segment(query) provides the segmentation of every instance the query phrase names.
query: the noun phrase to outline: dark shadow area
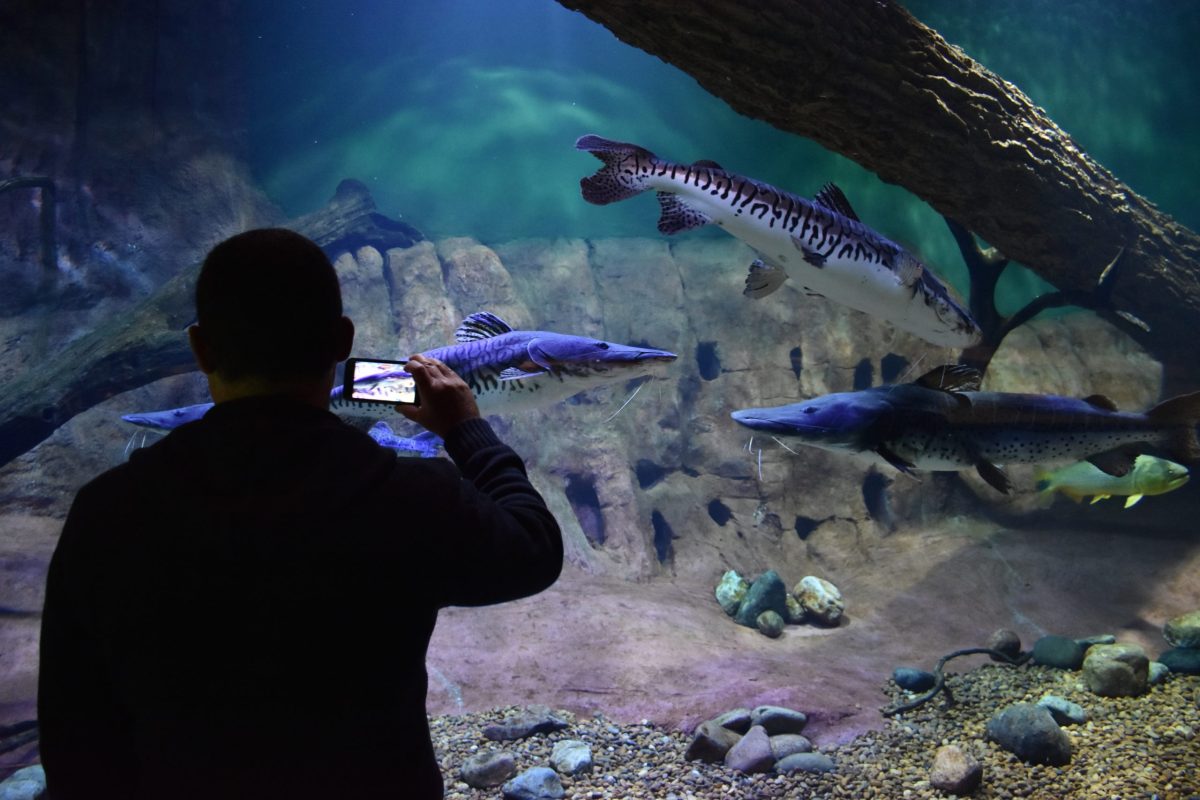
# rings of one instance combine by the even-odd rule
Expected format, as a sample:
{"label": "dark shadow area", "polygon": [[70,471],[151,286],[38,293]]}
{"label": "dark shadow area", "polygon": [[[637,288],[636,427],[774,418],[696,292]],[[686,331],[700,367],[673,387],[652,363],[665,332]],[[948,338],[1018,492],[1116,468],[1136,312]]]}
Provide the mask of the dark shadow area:
{"label": "dark shadow area", "polygon": [[806,540],[811,533],[820,525],[820,521],[806,516],[797,516],[795,522],[795,529],[798,536],[801,540]]}
{"label": "dark shadow area", "polygon": [[732,511],[720,499],[714,498],[709,503],[707,507],[708,514],[712,520],[720,526],[724,526],[732,517]]}
{"label": "dark shadow area", "polygon": [[905,371],[909,367],[910,363],[907,358],[893,353],[889,353],[880,360],[880,373],[881,381],[885,384],[894,383]]}
{"label": "dark shadow area", "polygon": [[649,459],[640,459],[636,462],[635,469],[635,473],[638,483],[640,489],[647,489],[655,485],[659,482],[668,474],[669,470],[661,465]]}
{"label": "dark shadow area", "polygon": [[853,389],[858,392],[872,387],[874,378],[874,367],[870,359],[864,358],[855,367],[853,379]]}
{"label": "dark shadow area", "polygon": [[798,381],[803,368],[802,357],[803,359],[801,346],[796,346],[789,351],[790,365]]}
{"label": "dark shadow area", "polygon": [[862,487],[862,494],[865,506],[870,516],[880,528],[888,533],[894,532],[897,524],[891,505],[888,490],[893,480],[873,468],[865,476]]}
{"label": "dark shadow area", "polygon": [[569,473],[566,478],[566,486],[564,492],[586,537],[593,546],[602,546],[606,539],[605,524],[594,482],[591,477],[577,473]]}
{"label": "dark shadow area", "polygon": [[674,558],[673,540],[675,536],[672,529],[661,512],[656,509],[652,512],[651,519],[654,543],[657,558],[660,564],[669,564]]}
{"label": "dark shadow area", "polygon": [[707,381],[715,380],[721,373],[721,367],[717,351],[717,343],[713,341],[698,342],[696,350],[696,358],[699,371],[702,378]]}

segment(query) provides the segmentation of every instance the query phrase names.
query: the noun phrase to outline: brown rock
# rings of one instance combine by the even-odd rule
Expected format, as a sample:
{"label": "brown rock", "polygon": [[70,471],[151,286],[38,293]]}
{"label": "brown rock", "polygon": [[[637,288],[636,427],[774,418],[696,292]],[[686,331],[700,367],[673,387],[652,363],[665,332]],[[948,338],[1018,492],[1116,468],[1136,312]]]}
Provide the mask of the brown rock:
{"label": "brown rock", "polygon": [[947,745],[938,749],[930,775],[930,783],[935,788],[958,795],[969,794],[979,786],[982,776],[982,765],[976,760],[956,745]]}

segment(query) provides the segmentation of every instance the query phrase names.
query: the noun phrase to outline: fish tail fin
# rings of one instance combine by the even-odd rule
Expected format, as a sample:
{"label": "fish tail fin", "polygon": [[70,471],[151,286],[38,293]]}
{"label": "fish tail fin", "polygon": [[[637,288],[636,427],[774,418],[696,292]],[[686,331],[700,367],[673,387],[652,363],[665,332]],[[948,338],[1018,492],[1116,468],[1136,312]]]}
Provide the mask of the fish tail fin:
{"label": "fish tail fin", "polygon": [[599,206],[630,198],[650,188],[647,181],[648,171],[639,167],[656,162],[657,157],[649,151],[637,145],[609,140],[593,134],[588,134],[577,140],[575,149],[590,152],[605,164],[593,175],[580,180],[583,199]]}
{"label": "fish tail fin", "polygon": [[1200,460],[1200,441],[1197,437],[1196,427],[1200,420],[1200,392],[1194,392],[1165,400],[1148,411],[1147,416],[1154,424],[1171,428],[1166,445],[1173,458],[1184,461],[1193,461]]}

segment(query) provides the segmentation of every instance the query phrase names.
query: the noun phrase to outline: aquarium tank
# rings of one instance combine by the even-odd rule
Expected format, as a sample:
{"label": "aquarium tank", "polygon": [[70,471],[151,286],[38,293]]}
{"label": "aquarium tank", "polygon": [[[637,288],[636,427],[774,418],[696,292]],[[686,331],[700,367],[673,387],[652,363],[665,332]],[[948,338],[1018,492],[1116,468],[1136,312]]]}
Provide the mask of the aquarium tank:
{"label": "aquarium tank", "polygon": [[[0,510],[0,795],[36,798],[43,789],[37,722],[39,643],[48,566],[77,490],[207,412],[212,397],[187,345],[198,265],[217,242],[254,227],[288,227],[315,240],[336,267],[358,357],[387,360],[525,330],[588,338],[595,352],[552,353],[549,336],[472,384],[495,432],[519,454],[562,529],[566,563],[551,589],[508,604],[442,610],[428,652],[426,710],[446,797],[705,798],[909,797],[1188,798],[1200,796],[1200,482],[1187,480],[1200,461],[1200,235],[1199,4],[1169,0],[639,0],[240,0],[203,4],[171,0],[7,0],[0,12]],[[334,413],[407,459],[449,456],[391,408],[334,406]],[[628,348],[659,354],[632,367],[612,365]],[[554,390],[487,394],[501,380]],[[313,648],[336,647],[337,630],[312,630]]]}

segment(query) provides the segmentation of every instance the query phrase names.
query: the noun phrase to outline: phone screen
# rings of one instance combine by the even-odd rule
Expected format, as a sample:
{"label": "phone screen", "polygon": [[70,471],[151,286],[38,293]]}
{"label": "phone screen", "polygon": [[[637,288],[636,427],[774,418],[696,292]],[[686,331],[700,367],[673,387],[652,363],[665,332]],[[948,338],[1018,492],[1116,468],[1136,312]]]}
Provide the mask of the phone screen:
{"label": "phone screen", "polygon": [[405,361],[395,361],[360,359],[354,358],[346,361],[344,397],[357,401],[390,404],[416,404],[418,401],[415,381],[411,375],[404,370]]}

